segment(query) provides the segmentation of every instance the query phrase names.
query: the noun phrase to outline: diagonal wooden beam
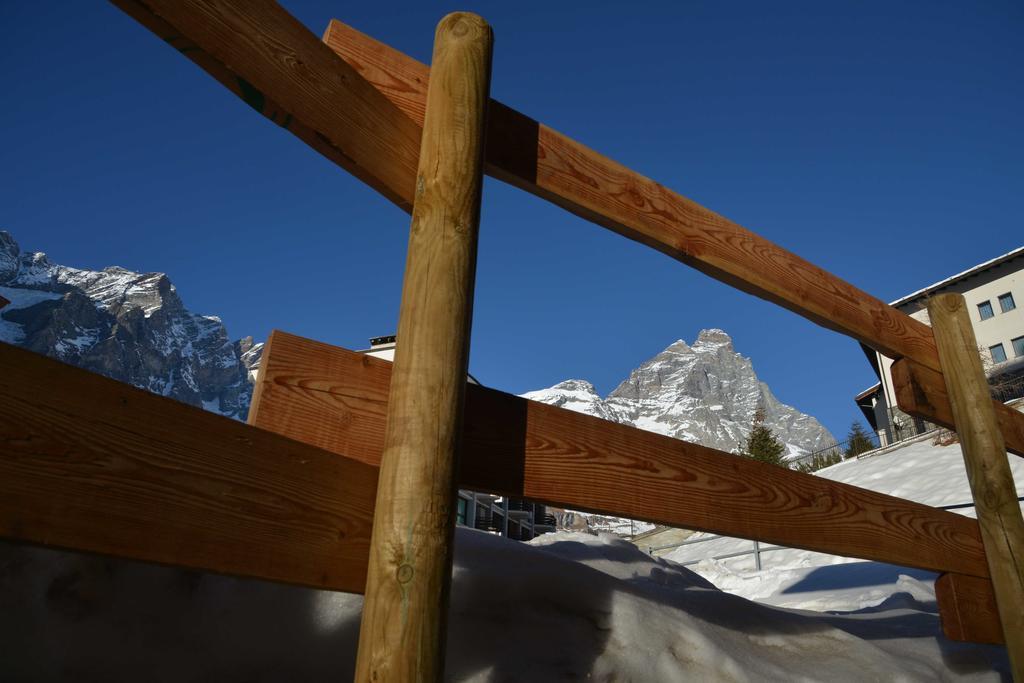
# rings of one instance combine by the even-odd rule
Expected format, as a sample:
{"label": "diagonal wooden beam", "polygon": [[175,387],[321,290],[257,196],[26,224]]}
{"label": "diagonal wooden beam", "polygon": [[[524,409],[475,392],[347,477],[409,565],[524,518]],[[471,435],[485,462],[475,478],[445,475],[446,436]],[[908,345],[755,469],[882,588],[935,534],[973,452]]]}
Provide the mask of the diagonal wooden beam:
{"label": "diagonal wooden beam", "polygon": [[216,572],[352,592],[363,591],[377,477],[376,468],[64,364],[0,342],[0,537],[17,540]]}
{"label": "diagonal wooden beam", "polygon": [[199,66],[261,114],[282,127],[407,211],[411,211],[421,130],[283,8],[269,0],[111,0],[114,4]]}
{"label": "diagonal wooden beam", "polygon": [[[920,504],[763,463],[470,384],[467,388],[460,487],[509,495],[555,505],[775,543],[797,548],[981,577],[988,575],[976,520]],[[265,349],[249,420],[254,425],[373,464],[378,464],[382,448],[391,363],[277,331],[273,332]]]}
{"label": "diagonal wooden beam", "polygon": [[[194,0],[111,0],[256,108],[406,210],[411,211],[428,67],[334,20],[325,34],[326,42],[346,60],[339,59],[282,8],[267,0],[218,0],[209,4]],[[928,327],[807,261],[686,198],[502,104],[491,101],[486,172],[596,223],[661,251],[728,284],[785,307],[821,325],[850,336],[894,358],[907,357],[938,370],[934,344]]]}
{"label": "diagonal wooden beam", "polygon": [[[955,430],[952,408],[942,374],[907,359],[899,359],[893,365],[891,371],[898,407],[908,414],[948,428]],[[1008,450],[1019,456],[1024,457],[1024,414],[995,400],[994,405],[997,420]]]}
{"label": "diagonal wooden beam", "polygon": [[[844,333],[892,357],[910,357],[927,366],[939,369],[934,343],[929,327],[809,262],[717,214],[499,102],[491,100],[486,173],[558,205],[586,219],[649,246],[730,285],[787,308],[823,326]],[[324,41],[420,126],[430,70],[426,65],[333,19],[325,32]]]}
{"label": "diagonal wooden beam", "polygon": [[[283,9],[265,0],[223,0],[207,5],[194,0],[113,0],[118,5],[270,119],[279,124],[408,211],[412,206],[414,178],[429,70],[425,65],[334,20],[325,35],[329,50]],[[492,99],[490,106],[486,172],[635,240],[645,243],[736,287],[775,302],[818,323],[851,336],[894,358],[905,357],[938,371],[934,342],[928,327],[789,252]]]}

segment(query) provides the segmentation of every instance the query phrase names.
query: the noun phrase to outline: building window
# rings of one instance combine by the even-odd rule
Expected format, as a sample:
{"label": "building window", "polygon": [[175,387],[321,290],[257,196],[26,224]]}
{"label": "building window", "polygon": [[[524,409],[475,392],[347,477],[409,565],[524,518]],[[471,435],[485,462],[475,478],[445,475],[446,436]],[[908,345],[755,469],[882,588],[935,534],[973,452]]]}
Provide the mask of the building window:
{"label": "building window", "polygon": [[467,501],[461,497],[457,497],[457,513],[456,520],[458,524],[465,525],[466,523]]}
{"label": "building window", "polygon": [[1024,336],[1010,340],[1016,357],[1024,357]]}
{"label": "building window", "polygon": [[986,320],[993,317],[994,315],[993,309],[990,301],[986,301],[978,305],[978,308],[980,316],[980,320]]}
{"label": "building window", "polygon": [[992,359],[995,363],[999,363],[1003,362],[1007,360],[1007,357],[1003,345],[1000,343],[989,348]]}
{"label": "building window", "polygon": [[999,303],[1002,312],[1005,313],[1015,309],[1015,303],[1011,292],[998,296]]}

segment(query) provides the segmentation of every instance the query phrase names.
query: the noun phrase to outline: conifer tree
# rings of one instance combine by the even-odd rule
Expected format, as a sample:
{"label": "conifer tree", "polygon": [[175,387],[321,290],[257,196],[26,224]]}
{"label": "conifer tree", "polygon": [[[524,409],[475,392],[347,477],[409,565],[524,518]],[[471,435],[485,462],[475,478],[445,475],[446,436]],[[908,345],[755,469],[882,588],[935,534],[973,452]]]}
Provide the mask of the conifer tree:
{"label": "conifer tree", "polygon": [[759,408],[755,413],[751,431],[743,450],[743,454],[753,459],[777,465],[784,466],[782,455],[786,448],[773,433],[771,429],[764,424],[765,416],[763,409]]}
{"label": "conifer tree", "polygon": [[855,421],[852,424],[846,440],[847,444],[844,454],[844,458],[850,458],[875,448],[875,444],[861,424]]}

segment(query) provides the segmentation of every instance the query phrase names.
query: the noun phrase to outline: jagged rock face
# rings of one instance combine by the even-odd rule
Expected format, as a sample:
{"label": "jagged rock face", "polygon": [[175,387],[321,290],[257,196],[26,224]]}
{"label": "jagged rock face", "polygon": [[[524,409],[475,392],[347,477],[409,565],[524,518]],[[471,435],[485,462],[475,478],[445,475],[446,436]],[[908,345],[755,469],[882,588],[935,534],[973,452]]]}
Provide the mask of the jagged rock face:
{"label": "jagged rock face", "polygon": [[162,273],[141,274],[114,266],[100,271],[83,270],[51,263],[43,253],[22,253],[10,233],[0,230],[0,295],[12,302],[0,311],[0,341],[5,341],[168,397],[239,419],[246,418],[252,387],[251,377],[258,365],[263,344],[254,344],[251,337],[234,342],[228,339],[225,327],[217,317],[193,314],[184,307],[170,279]]}
{"label": "jagged rock face", "polygon": [[767,386],[758,380],[750,360],[735,351],[730,337],[721,329],[702,330],[692,347],[680,339],[643,364],[603,400],[591,384],[581,380],[567,380],[548,389],[527,393],[525,397],[730,452],[741,450],[750,431],[754,415],[759,407],[765,411],[765,423],[787,447],[788,453],[793,456],[823,448],[835,442],[833,437],[816,419],[778,401]]}
{"label": "jagged rock face", "polygon": [[[726,451],[740,452],[749,434],[755,413],[759,407],[765,411],[765,423],[786,446],[790,456],[811,452],[835,443],[833,437],[816,419],[778,401],[767,386],[758,380],[750,360],[735,351],[730,337],[721,329],[702,330],[692,347],[679,340],[631,372],[629,377],[603,399],[590,382],[576,379],[564,381],[549,388],[523,394],[527,398]],[[556,509],[557,529],[609,532],[626,536],[652,529],[653,525],[627,519]]]}

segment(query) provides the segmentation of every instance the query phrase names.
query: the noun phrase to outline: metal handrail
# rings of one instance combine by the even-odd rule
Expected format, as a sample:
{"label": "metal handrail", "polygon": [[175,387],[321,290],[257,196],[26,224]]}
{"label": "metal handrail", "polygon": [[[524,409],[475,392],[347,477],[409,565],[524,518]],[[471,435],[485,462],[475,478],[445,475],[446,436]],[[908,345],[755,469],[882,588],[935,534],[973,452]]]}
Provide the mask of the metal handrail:
{"label": "metal handrail", "polygon": [[[683,566],[688,566],[697,564],[705,559],[722,560],[754,554],[756,571],[762,571],[761,553],[782,549],[791,549],[786,546],[771,545],[762,547],[759,541],[752,540],[753,546],[751,550],[733,552],[707,558],[703,558],[677,563]],[[734,538],[712,534],[700,538],[683,541],[679,543],[647,547],[647,554],[652,555],[656,551],[681,547],[726,538]],[[974,507],[976,503],[955,504],[942,506],[934,506],[938,509],[950,510]],[[1020,502],[1024,502],[1024,496],[1016,498]]]}

